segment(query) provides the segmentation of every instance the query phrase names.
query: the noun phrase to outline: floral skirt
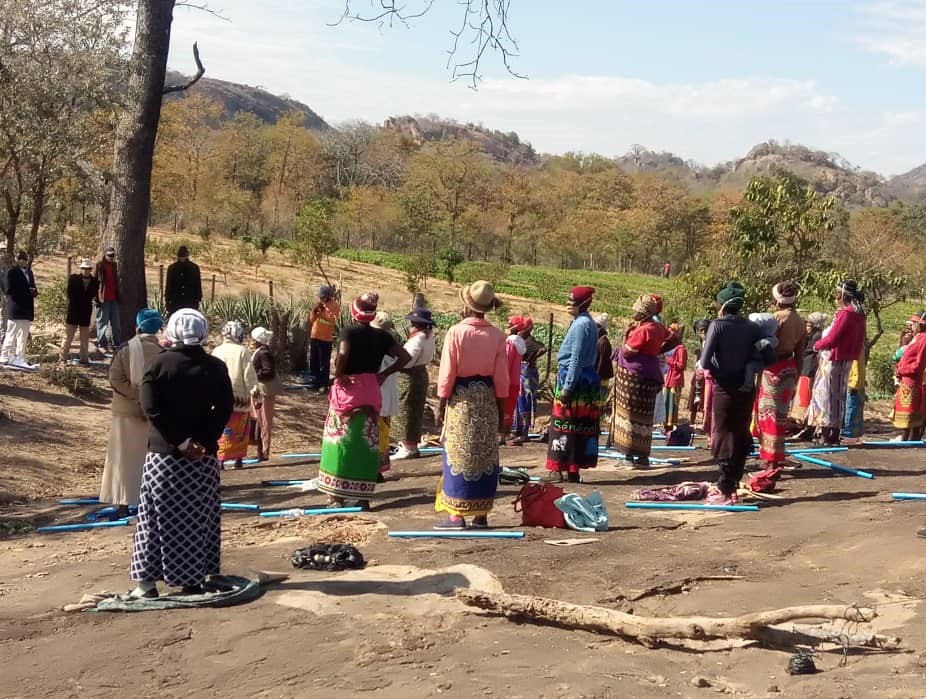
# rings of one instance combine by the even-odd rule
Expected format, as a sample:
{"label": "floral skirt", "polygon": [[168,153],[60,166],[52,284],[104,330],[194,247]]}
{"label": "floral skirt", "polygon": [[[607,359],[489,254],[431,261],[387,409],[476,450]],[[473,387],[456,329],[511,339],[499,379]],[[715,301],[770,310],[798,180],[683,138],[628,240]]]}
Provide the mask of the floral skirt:
{"label": "floral skirt", "polygon": [[835,428],[842,429],[845,415],[849,373],[851,365],[850,361],[832,361],[823,357],[821,352],[818,369],[813,388],[811,402],[808,412],[808,424],[822,428]]}
{"label": "floral skirt", "polygon": [[443,470],[435,504],[436,511],[458,516],[485,516],[493,507],[498,484],[499,464],[498,407],[491,377],[468,377],[457,380],[453,395],[447,405],[444,422],[444,439]]}
{"label": "floral skirt", "polygon": [[330,408],[325,422],[317,489],[332,496],[344,498],[366,499],[373,495],[381,463],[380,449],[379,416],[370,409],[363,409],[348,415],[340,415]]}
{"label": "floral skirt", "polygon": [[615,449],[628,456],[649,457],[651,450],[655,407],[661,390],[662,382],[649,379],[632,372],[618,364],[614,381],[614,391],[612,429],[611,441]]}
{"label": "floral skirt", "polygon": [[777,463],[786,460],[785,445],[788,428],[788,417],[795,392],[797,373],[796,363],[793,358],[779,361],[765,369],[761,376],[756,402],[755,418],[760,444],[760,460],[770,463]]}
{"label": "floral skirt", "polygon": [[249,426],[251,417],[249,411],[234,411],[231,416],[218,442],[218,459],[220,464],[227,461],[234,461],[246,458],[250,439],[250,431]]}
{"label": "floral skirt", "polygon": [[909,429],[921,427],[924,423],[924,389],[921,383],[910,377],[902,377],[901,382],[895,394],[893,424],[897,429]]}

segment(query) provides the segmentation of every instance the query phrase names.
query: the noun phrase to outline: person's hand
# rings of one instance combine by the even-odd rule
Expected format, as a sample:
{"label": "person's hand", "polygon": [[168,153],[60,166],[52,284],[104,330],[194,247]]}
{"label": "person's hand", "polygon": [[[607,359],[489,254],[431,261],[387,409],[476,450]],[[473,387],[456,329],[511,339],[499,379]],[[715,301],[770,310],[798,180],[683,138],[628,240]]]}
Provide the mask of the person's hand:
{"label": "person's hand", "polygon": [[560,401],[563,403],[570,403],[572,399],[572,391],[568,389],[562,389],[560,393]]}
{"label": "person's hand", "polygon": [[205,450],[203,446],[196,442],[191,440],[184,450],[180,450],[184,457],[191,461],[198,461],[205,455]]}
{"label": "person's hand", "polygon": [[38,292],[36,288],[34,287],[30,287],[30,291],[33,298],[38,296]]}

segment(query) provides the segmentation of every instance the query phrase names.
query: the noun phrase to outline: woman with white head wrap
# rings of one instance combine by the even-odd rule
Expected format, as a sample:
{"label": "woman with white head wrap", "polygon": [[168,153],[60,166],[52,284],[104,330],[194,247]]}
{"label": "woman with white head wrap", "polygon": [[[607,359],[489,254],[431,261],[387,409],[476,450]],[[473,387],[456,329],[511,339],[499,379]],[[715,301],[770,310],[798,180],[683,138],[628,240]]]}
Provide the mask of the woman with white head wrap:
{"label": "woman with white head wrap", "polygon": [[212,355],[222,361],[227,366],[235,397],[234,410],[219,442],[218,456],[221,463],[233,462],[235,468],[241,468],[243,460],[247,455],[249,440],[249,426],[252,396],[258,391],[258,379],[253,365],[250,351],[242,344],[246,335],[244,325],[238,321],[227,321],[223,328],[223,343],[214,349]]}
{"label": "woman with white head wrap", "polygon": [[233,409],[234,395],[225,365],[205,352],[202,346],[208,335],[208,325],[201,313],[191,309],[183,309],[172,316],[166,329],[173,346],[152,359],[144,373],[141,386],[141,402],[149,427],[130,577],[139,583],[132,595],[156,598],[158,580],[191,594],[201,592],[207,576],[219,573],[220,555],[220,515],[219,466],[217,460],[218,439]]}

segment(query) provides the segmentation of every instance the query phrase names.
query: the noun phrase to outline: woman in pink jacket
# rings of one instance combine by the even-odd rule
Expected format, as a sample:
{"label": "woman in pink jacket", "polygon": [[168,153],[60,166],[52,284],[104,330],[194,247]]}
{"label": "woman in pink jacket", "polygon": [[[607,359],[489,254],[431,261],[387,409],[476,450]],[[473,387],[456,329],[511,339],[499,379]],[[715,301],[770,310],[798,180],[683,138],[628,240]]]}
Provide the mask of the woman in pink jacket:
{"label": "woman in pink jacket", "polygon": [[864,296],[854,280],[844,280],[837,288],[835,296],[836,310],[832,324],[827,328],[822,337],[814,346],[824,360],[820,362],[814,384],[808,422],[820,430],[820,442],[825,445],[838,445],[845,415],[849,372],[853,361],[857,360],[865,349],[866,319],[863,304]]}

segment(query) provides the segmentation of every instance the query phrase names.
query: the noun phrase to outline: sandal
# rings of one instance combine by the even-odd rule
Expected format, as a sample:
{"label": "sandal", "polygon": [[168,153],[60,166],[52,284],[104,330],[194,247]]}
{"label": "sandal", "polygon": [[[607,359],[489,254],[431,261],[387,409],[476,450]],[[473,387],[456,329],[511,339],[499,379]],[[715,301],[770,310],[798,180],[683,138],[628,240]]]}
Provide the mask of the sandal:
{"label": "sandal", "polygon": [[547,473],[540,477],[540,482],[547,483],[562,483],[564,479],[562,472],[558,471],[550,471]]}
{"label": "sandal", "polygon": [[466,523],[464,518],[455,516],[451,516],[446,519],[439,522],[433,525],[433,529],[441,531],[460,531],[466,529]]}
{"label": "sandal", "polygon": [[342,498],[332,497],[327,498],[326,507],[329,508],[342,508],[345,506],[345,502]]}

